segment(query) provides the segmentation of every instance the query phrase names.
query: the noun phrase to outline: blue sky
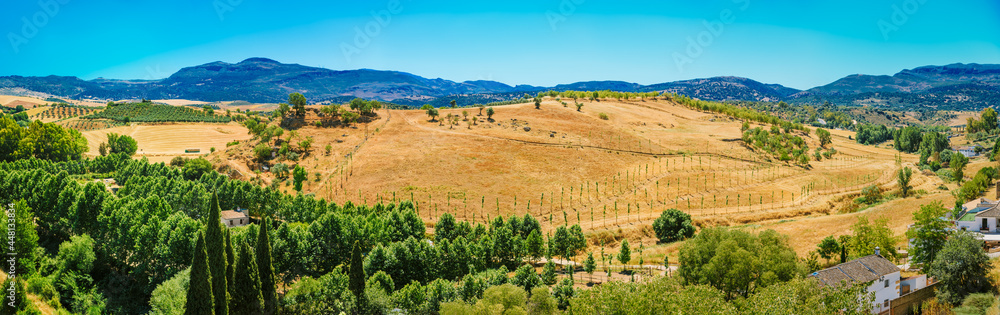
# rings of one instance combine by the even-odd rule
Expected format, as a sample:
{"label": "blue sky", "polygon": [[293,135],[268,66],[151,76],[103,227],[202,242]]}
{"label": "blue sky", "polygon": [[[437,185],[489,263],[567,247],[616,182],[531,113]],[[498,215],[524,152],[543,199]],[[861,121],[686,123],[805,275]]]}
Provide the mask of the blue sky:
{"label": "blue sky", "polygon": [[365,68],[403,71],[426,77],[460,81],[486,79],[511,84],[551,85],[591,80],[620,80],[645,84],[724,75],[740,76],[802,89],[823,85],[849,74],[892,74],[906,68],[962,62],[1000,63],[1000,2],[987,0],[893,0],[789,1],[739,0],[709,1],[508,0],[503,2],[394,0],[346,1],[177,0],[173,1],[43,0],[39,1],[7,1],[0,12],[0,29],[6,41],[0,44],[0,75],[66,75],[84,78],[149,79],[163,78],[184,67],[215,61],[237,62],[250,57],[266,57],[281,61],[340,70]]}

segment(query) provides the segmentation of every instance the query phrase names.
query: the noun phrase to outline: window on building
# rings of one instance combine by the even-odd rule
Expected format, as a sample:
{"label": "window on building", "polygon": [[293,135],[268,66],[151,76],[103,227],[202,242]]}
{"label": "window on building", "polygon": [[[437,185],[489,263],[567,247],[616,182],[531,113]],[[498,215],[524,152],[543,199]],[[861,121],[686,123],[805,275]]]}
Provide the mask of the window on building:
{"label": "window on building", "polygon": [[887,288],[889,287],[889,280],[885,280],[884,283],[884,287]]}
{"label": "window on building", "polygon": [[238,223],[243,224],[243,219],[240,219],[240,222]]}
{"label": "window on building", "polygon": [[883,303],[883,307],[888,307],[889,305],[889,300],[887,299],[885,299]]}

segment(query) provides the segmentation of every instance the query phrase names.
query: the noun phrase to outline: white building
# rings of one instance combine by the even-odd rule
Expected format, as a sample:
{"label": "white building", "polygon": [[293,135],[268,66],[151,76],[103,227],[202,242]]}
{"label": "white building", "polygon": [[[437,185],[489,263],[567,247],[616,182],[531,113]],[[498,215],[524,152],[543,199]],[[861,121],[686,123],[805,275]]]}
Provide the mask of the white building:
{"label": "white building", "polygon": [[231,210],[221,211],[220,218],[221,222],[227,227],[229,228],[248,225],[250,222],[249,218],[245,211],[245,210],[238,209],[236,210]]}
{"label": "white building", "polygon": [[824,285],[834,287],[846,284],[867,283],[867,292],[874,294],[872,313],[877,314],[890,310],[890,302],[900,297],[900,270],[896,265],[879,255],[876,248],[876,254],[867,256],[818,271],[809,276],[817,279]]}

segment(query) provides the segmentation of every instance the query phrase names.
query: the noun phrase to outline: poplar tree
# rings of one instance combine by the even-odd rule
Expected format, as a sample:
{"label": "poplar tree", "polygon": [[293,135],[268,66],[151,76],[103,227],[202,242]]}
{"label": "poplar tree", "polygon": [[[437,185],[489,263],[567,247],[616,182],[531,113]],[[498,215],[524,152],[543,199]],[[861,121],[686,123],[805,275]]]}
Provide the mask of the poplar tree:
{"label": "poplar tree", "polygon": [[189,284],[185,306],[185,315],[194,315],[215,314],[211,274],[209,268],[205,239],[203,233],[199,233],[191,267]]}
{"label": "poplar tree", "polygon": [[240,247],[239,259],[235,267],[240,271],[235,276],[233,287],[238,289],[233,291],[231,309],[234,314],[263,314],[264,310],[261,289],[261,285],[255,256],[246,242],[241,242]]}
{"label": "poplar tree", "polygon": [[218,275],[212,278],[212,290],[214,299],[215,315],[228,315],[228,303],[229,299],[227,275],[227,259],[225,237],[220,217],[220,210],[217,193],[213,192],[208,215],[205,237],[205,242],[210,270],[210,275]]}
{"label": "poplar tree", "polygon": [[[236,261],[235,252],[231,240],[231,232],[227,229],[225,229],[226,253],[227,260],[226,271],[227,286],[230,297],[234,297],[236,293],[235,278],[235,267]],[[229,308],[232,309],[234,308],[233,300],[230,300]]]}
{"label": "poplar tree", "polygon": [[363,301],[364,299],[365,284],[366,278],[363,266],[363,260],[361,247],[359,241],[356,241],[354,245],[351,257],[349,273],[349,288],[354,294],[359,305],[364,305]]}
{"label": "poplar tree", "polygon": [[275,275],[272,262],[271,247],[269,236],[267,231],[271,223],[269,219],[265,219],[262,223],[258,231],[258,236],[255,253],[256,261],[260,280],[264,314],[275,314],[277,310],[277,299]]}

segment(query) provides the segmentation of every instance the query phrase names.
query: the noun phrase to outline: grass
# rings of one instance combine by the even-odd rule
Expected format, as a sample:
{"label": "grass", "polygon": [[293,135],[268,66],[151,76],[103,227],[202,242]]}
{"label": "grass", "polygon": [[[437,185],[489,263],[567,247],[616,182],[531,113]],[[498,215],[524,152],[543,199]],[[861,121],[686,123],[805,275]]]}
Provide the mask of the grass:
{"label": "grass", "polygon": [[[418,110],[382,110],[372,122],[355,124],[355,128],[319,128],[309,125],[297,129],[300,137],[314,137],[313,148],[333,147],[328,157],[319,148],[310,153],[319,159],[303,159],[299,164],[324,176],[320,182],[306,182],[304,191],[338,203],[389,200],[395,192],[397,199],[409,199],[412,193],[424,220],[432,225],[445,210],[456,215],[459,220],[482,222],[488,217],[533,214],[547,233],[564,224],[580,224],[593,240],[604,240],[608,250],[623,238],[647,246],[646,261],[672,254],[683,242],[657,245],[653,235],[643,232],[664,209],[677,208],[692,215],[698,226],[743,225],[749,229],[772,228],[793,236],[791,245],[803,255],[825,236],[846,233],[858,214],[889,214],[892,229],[900,233],[911,220],[912,210],[933,199],[953,205],[952,196],[935,188],[943,184],[937,177],[915,173],[912,185],[931,192],[921,198],[889,200],[853,213],[838,214],[835,210],[864,188],[875,183],[887,191],[895,186],[895,150],[860,145],[848,139],[852,132],[831,130],[837,155],[803,168],[745,148],[739,142],[741,122],[660,100],[583,102],[589,110],[581,113],[546,98],[539,111],[531,104],[496,106],[493,121],[455,129],[440,125]],[[242,141],[236,146],[212,154],[234,163],[248,165],[251,141]],[[440,108],[440,115],[461,114],[462,109]],[[805,139],[810,147],[818,147],[818,139],[813,135]],[[906,165],[918,159],[915,155],[902,155]],[[605,121],[601,115],[616,117]]]}

